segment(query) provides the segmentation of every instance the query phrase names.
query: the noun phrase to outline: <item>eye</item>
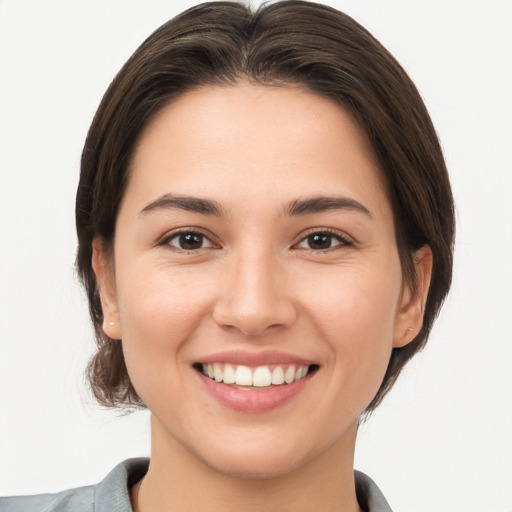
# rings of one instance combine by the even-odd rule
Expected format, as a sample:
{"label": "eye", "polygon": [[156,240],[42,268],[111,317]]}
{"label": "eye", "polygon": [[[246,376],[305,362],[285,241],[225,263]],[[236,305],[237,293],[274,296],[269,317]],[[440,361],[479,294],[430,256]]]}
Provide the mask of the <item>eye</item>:
{"label": "eye", "polygon": [[319,251],[324,251],[339,246],[349,246],[353,244],[350,241],[338,234],[336,234],[326,231],[322,231],[309,234],[309,235],[301,240],[297,246],[298,248]]}
{"label": "eye", "polygon": [[162,245],[167,245],[186,251],[193,251],[211,247],[213,247],[213,243],[204,235],[198,232],[186,231],[188,232],[182,232],[176,233],[164,239]]}

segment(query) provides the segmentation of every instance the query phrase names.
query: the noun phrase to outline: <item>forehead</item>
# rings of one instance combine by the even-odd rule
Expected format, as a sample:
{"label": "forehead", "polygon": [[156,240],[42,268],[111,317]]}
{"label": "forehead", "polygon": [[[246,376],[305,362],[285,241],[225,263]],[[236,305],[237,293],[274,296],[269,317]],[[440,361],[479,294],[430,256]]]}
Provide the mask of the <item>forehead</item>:
{"label": "forehead", "polygon": [[234,197],[244,197],[248,200],[258,196],[270,199],[281,193],[283,201],[306,195],[323,195],[336,192],[345,195],[370,197],[373,202],[387,203],[386,185],[366,136],[359,125],[347,111],[337,104],[300,87],[255,86],[245,82],[232,86],[207,86],[184,94],[162,109],[143,131],[136,146],[131,167],[131,176],[127,195],[135,189],[142,200],[149,200],[157,194],[172,192],[196,195],[213,195],[222,202],[231,202]]}

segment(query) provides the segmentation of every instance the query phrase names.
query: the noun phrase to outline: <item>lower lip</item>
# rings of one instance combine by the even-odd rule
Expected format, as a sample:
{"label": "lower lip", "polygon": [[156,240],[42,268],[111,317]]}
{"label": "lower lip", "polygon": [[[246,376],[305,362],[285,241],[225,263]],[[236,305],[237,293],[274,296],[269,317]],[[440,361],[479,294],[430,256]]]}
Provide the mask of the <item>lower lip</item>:
{"label": "lower lip", "polygon": [[249,413],[260,413],[269,411],[278,408],[291,400],[301,392],[311,379],[312,373],[300,380],[290,384],[285,384],[267,389],[260,389],[256,388],[246,389],[239,389],[211,379],[199,373],[199,375],[207,390],[213,397],[223,405],[237,411]]}

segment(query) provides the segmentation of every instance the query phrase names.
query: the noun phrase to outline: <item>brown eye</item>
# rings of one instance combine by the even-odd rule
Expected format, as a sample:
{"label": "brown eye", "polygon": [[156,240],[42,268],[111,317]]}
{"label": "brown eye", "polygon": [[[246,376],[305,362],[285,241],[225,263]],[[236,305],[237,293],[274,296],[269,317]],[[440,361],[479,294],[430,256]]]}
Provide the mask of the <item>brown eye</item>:
{"label": "brown eye", "polygon": [[192,251],[201,249],[212,246],[212,244],[204,234],[193,232],[181,232],[183,233],[178,233],[168,238],[166,242],[169,245],[176,248],[187,251]]}
{"label": "brown eye", "polygon": [[347,246],[352,244],[350,242],[339,235],[327,232],[318,232],[309,235],[302,240],[298,245],[299,248],[314,250],[319,251],[327,250],[337,246]]}
{"label": "brown eye", "polygon": [[315,234],[307,237],[307,241],[309,248],[317,250],[326,249],[330,248],[332,244],[332,236],[327,234]]}

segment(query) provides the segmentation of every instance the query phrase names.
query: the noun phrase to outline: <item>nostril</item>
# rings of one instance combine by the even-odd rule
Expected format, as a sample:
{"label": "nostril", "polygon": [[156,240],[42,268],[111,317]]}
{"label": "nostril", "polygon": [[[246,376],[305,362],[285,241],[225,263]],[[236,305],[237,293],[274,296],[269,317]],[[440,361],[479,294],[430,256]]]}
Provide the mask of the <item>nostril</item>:
{"label": "nostril", "polygon": [[225,329],[236,330],[248,337],[259,337],[277,329],[291,326],[298,316],[293,303],[276,281],[259,276],[257,283],[247,282],[252,280],[239,278],[243,281],[238,287],[225,286],[223,294],[216,303],[213,312],[213,319],[215,323]]}

